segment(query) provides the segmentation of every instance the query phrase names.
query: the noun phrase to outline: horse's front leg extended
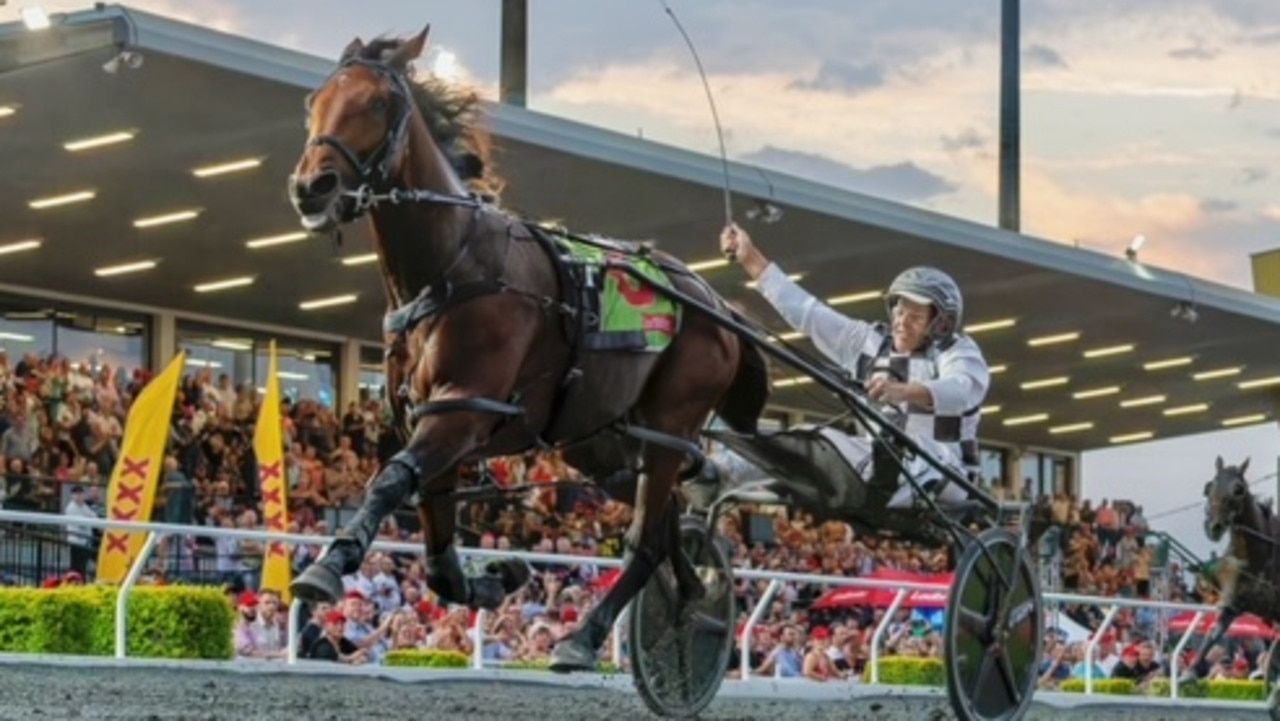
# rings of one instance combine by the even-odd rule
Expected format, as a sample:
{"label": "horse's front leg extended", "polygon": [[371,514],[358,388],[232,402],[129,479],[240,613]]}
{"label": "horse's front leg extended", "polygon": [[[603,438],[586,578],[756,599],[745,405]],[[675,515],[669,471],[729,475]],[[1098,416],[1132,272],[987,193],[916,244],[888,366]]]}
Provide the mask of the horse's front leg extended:
{"label": "horse's front leg extended", "polygon": [[1233,607],[1228,605],[1220,607],[1218,618],[1212,630],[1203,638],[1195,656],[1180,680],[1184,682],[1198,678],[1198,667],[1204,660],[1209,650],[1224,637],[1229,627],[1241,613]]}

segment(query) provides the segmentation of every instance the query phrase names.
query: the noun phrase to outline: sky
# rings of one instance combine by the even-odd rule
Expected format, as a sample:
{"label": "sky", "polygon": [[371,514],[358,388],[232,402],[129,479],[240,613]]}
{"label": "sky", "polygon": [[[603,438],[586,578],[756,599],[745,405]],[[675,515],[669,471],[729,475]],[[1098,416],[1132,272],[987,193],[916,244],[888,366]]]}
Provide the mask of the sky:
{"label": "sky", "polygon": [[[1249,254],[1280,246],[1280,4],[1273,0],[1024,0],[1022,6],[1022,232],[1050,240],[1119,255],[1135,235],[1144,234],[1143,261],[1231,286],[1251,288]],[[996,224],[999,51],[999,1],[929,0],[665,0],[691,37],[707,72],[729,155],[736,160],[987,224]],[[711,155],[718,154],[718,140],[697,67],[661,0],[560,0],[530,3],[529,108]],[[408,34],[431,22],[432,57],[450,53],[460,74],[496,97],[501,0],[459,2],[307,0],[133,0],[130,6],[334,59],[356,32],[366,40],[381,33]],[[1088,453],[1081,470],[1087,496],[1131,497],[1153,515],[1195,503],[1219,453],[1232,462],[1251,455],[1256,476],[1274,472],[1280,448],[1276,426],[1259,427]],[[1197,507],[1161,518],[1158,526],[1182,535],[1197,552],[1208,550]],[[16,19],[19,7],[35,0],[11,0],[0,8],[0,22]],[[42,2],[50,12],[85,9],[89,2]]]}

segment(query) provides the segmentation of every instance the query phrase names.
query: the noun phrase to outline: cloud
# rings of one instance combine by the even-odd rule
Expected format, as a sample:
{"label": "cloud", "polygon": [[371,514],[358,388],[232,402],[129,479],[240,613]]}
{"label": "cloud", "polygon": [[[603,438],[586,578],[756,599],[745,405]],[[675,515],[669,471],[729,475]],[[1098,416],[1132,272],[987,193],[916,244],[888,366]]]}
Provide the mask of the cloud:
{"label": "cloud", "polygon": [[1270,174],[1266,168],[1257,166],[1252,166],[1241,169],[1236,182],[1242,185],[1251,185],[1266,180]]}
{"label": "cloud", "polygon": [[831,60],[821,64],[815,77],[810,80],[798,80],[793,83],[792,88],[851,93],[856,93],[883,85],[885,81],[885,73],[880,66],[872,64],[854,64],[838,60]]}
{"label": "cloud", "polygon": [[1169,57],[1180,60],[1197,60],[1204,61],[1211,60],[1217,57],[1220,52],[1207,48],[1200,44],[1191,46],[1172,50],[1167,53]]}
{"label": "cloud", "polygon": [[940,140],[941,145],[946,152],[953,153],[968,150],[982,151],[986,149],[988,141],[977,129],[971,127],[964,129],[953,135],[943,135]]}
{"label": "cloud", "polygon": [[740,157],[742,161],[797,176],[809,180],[847,189],[855,192],[907,202],[923,201],[956,190],[953,183],[910,162],[903,162],[866,168],[860,168],[817,154],[767,146]]}
{"label": "cloud", "polygon": [[1201,210],[1205,213],[1210,215],[1215,214],[1229,213],[1238,209],[1239,204],[1229,200],[1214,198],[1206,198],[1201,201]]}
{"label": "cloud", "polygon": [[1036,43],[1029,46],[1023,53],[1023,59],[1026,66],[1034,68],[1069,68],[1068,64],[1059,52],[1045,45]]}

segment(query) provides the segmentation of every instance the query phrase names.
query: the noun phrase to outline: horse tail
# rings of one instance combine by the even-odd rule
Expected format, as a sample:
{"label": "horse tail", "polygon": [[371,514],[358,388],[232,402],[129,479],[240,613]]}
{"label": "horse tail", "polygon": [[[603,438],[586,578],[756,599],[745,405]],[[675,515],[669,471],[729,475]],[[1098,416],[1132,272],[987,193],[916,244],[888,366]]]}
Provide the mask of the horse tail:
{"label": "horse tail", "polygon": [[[769,397],[768,367],[763,353],[751,342],[738,335],[741,351],[734,379],[716,409],[718,415],[737,433],[754,434],[758,431],[758,422]],[[741,315],[735,311],[730,312],[735,319],[742,320]]]}

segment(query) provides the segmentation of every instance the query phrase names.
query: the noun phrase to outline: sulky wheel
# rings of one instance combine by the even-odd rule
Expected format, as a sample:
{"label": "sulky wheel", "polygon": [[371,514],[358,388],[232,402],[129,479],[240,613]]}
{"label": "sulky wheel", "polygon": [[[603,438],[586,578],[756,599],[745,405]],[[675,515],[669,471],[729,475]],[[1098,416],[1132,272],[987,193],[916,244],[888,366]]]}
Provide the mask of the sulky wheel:
{"label": "sulky wheel", "polygon": [[633,602],[630,610],[629,641],[633,679],[639,694],[649,709],[662,717],[687,718],[697,715],[713,700],[728,670],[734,643],[736,606],[731,565],[726,554],[715,542],[705,523],[698,518],[686,517],[680,523],[681,547],[696,569],[706,592],[700,600],[682,602],[669,561],[663,564]]}
{"label": "sulky wheel", "polygon": [[959,721],[1017,721],[1027,710],[1038,680],[1043,631],[1043,604],[1032,552],[1022,545],[1018,536],[1002,528],[992,528],[981,533],[960,555],[944,619],[944,659],[948,696]]}
{"label": "sulky wheel", "polygon": [[1267,708],[1271,721],[1280,721],[1280,656],[1280,635],[1270,645],[1267,656],[1268,661],[1264,679],[1265,685],[1268,692]]}

